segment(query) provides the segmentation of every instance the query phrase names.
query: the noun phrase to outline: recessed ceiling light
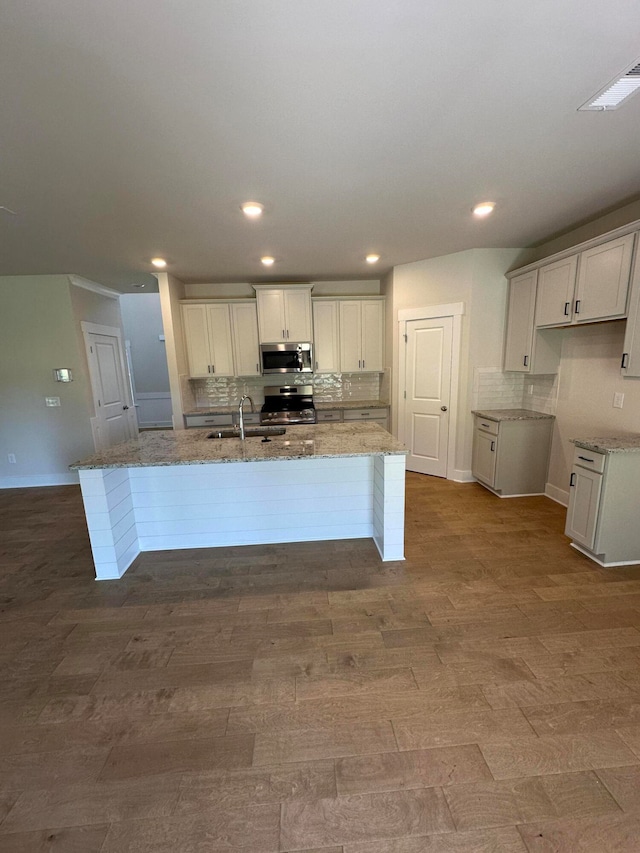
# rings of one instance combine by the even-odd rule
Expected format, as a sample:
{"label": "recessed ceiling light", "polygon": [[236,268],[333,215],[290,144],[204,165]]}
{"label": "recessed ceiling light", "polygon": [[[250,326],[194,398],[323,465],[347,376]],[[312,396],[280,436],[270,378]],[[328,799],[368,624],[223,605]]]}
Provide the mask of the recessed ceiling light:
{"label": "recessed ceiling light", "polygon": [[621,75],[601,89],[594,97],[578,108],[579,111],[606,111],[615,109],[623,103],[628,98],[640,89],[640,62],[637,61]]}
{"label": "recessed ceiling light", "polygon": [[261,263],[266,266],[270,266],[274,264],[275,260],[275,258],[271,256],[263,256],[261,259]]}
{"label": "recessed ceiling light", "polygon": [[475,205],[473,209],[473,214],[480,218],[486,217],[492,213],[495,207],[495,202],[487,201]]}
{"label": "recessed ceiling light", "polygon": [[251,219],[255,219],[261,216],[264,209],[263,205],[257,202],[250,201],[242,204],[241,208],[246,217]]}
{"label": "recessed ceiling light", "polygon": [[167,262],[165,259],[157,257],[158,258],[152,258],[151,261],[152,265],[153,265],[157,268],[162,269],[166,267],[167,266]]}
{"label": "recessed ceiling light", "polygon": [[368,254],[365,259],[367,263],[372,264],[376,263],[380,258],[380,255],[373,253],[372,254]]}

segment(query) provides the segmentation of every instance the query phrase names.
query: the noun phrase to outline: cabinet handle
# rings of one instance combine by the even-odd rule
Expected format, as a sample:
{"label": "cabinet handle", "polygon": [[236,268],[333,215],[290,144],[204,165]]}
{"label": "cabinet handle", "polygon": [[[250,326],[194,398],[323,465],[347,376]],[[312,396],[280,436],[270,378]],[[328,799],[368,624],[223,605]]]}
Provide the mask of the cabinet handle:
{"label": "cabinet handle", "polygon": [[359,370],[361,367],[361,360],[359,360]]}
{"label": "cabinet handle", "polygon": [[369,417],[371,413],[369,412],[361,412],[360,415],[361,418]]}
{"label": "cabinet handle", "polygon": [[481,425],[482,426],[486,428],[490,428],[490,425],[486,423],[482,422]]}
{"label": "cabinet handle", "polygon": [[570,487],[574,487],[575,485],[575,479],[576,475],[573,471],[570,477]]}
{"label": "cabinet handle", "polygon": [[315,370],[318,370],[318,361],[315,361]]}
{"label": "cabinet handle", "polygon": [[565,302],[564,310],[564,314],[565,316],[569,316],[569,314],[570,302]]}
{"label": "cabinet handle", "polygon": [[208,373],[211,373],[211,366],[209,365],[207,366],[208,370]]}
{"label": "cabinet handle", "polygon": [[257,373],[261,372],[259,370],[259,365],[260,364],[256,363],[256,373]]}
{"label": "cabinet handle", "polygon": [[214,373],[215,373],[215,365],[212,365],[212,369],[211,372]]}
{"label": "cabinet handle", "polygon": [[588,463],[593,463],[596,461],[593,459],[589,458],[579,455],[578,458],[583,461],[590,462]]}
{"label": "cabinet handle", "polygon": [[283,329],[282,332],[282,336],[283,340],[286,339],[285,329]]}
{"label": "cabinet handle", "polygon": [[523,359],[523,364],[526,368],[528,366],[529,358],[528,354],[527,356],[526,354]]}
{"label": "cabinet handle", "polygon": [[580,308],[579,308],[581,301],[582,300],[576,300],[575,305],[575,313],[578,314],[580,313]]}
{"label": "cabinet handle", "polygon": [[621,369],[626,369],[628,365],[628,353],[623,353],[621,363]]}
{"label": "cabinet handle", "polygon": [[491,445],[490,448],[491,452],[495,452],[495,441],[491,441]]}
{"label": "cabinet handle", "polygon": [[362,369],[365,369],[365,361],[363,358],[362,363]]}
{"label": "cabinet handle", "polygon": [[289,338],[289,331],[287,328],[286,333],[287,341]]}

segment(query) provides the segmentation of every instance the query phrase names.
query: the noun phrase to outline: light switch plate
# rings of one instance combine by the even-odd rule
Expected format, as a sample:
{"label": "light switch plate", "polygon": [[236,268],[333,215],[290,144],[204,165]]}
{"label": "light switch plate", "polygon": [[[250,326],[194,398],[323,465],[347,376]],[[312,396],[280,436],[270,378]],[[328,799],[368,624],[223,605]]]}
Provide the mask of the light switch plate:
{"label": "light switch plate", "polygon": [[624,393],[620,392],[615,392],[613,400],[613,407],[623,409]]}
{"label": "light switch plate", "polygon": [[59,397],[45,397],[45,403],[47,407],[61,407],[61,402]]}

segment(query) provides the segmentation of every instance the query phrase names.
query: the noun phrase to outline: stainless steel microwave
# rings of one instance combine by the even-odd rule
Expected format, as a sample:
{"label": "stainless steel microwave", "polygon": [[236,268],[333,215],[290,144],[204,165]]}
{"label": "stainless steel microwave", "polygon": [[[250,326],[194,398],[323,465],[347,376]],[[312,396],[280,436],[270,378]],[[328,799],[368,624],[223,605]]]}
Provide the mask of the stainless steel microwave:
{"label": "stainless steel microwave", "polygon": [[261,365],[261,371],[263,375],[275,374],[308,373],[313,373],[313,354],[311,342],[297,343],[287,342],[285,343],[266,343],[260,345]]}

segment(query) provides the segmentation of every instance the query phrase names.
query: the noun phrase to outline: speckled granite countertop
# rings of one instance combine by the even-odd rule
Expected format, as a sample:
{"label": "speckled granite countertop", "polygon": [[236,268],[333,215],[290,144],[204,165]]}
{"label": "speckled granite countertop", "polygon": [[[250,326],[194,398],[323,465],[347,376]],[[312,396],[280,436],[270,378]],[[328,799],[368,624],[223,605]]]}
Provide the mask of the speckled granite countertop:
{"label": "speckled granite countertop", "polygon": [[640,434],[629,434],[619,436],[576,439],[571,439],[572,443],[577,447],[602,453],[636,452],[640,451]]}
{"label": "speckled granite countertop", "polygon": [[[315,408],[318,410],[345,410],[371,408],[388,408],[390,404],[386,401],[378,400],[344,400],[340,401],[314,401]],[[230,406],[219,405],[209,408],[201,408],[185,411],[183,415],[216,415],[235,414],[238,410],[238,404]],[[260,406],[256,405],[256,408],[259,412]],[[244,410],[248,413],[249,407]]]}
{"label": "speckled granite countertop", "polygon": [[536,411],[523,409],[517,409],[499,409],[477,410],[472,410],[472,414],[490,420],[498,422],[503,421],[534,419],[555,419],[554,415],[544,413]]}
{"label": "speckled granite countertop", "polygon": [[243,443],[239,438],[207,440],[210,429],[197,429],[142,432],[138,438],[115,446],[103,452],[69,466],[73,470],[185,465],[294,459],[384,455],[407,455],[407,448],[381,427],[372,423],[349,422],[345,424],[340,423],[292,426],[287,428],[285,435],[272,437],[266,444],[260,437],[247,438]]}

